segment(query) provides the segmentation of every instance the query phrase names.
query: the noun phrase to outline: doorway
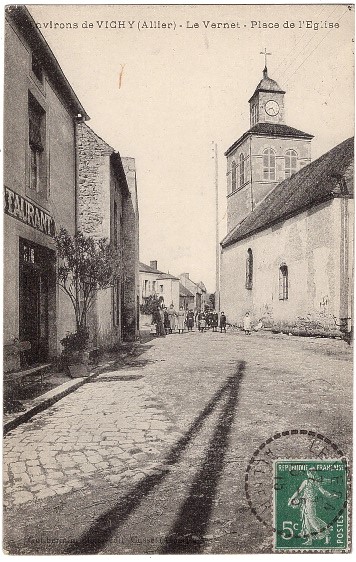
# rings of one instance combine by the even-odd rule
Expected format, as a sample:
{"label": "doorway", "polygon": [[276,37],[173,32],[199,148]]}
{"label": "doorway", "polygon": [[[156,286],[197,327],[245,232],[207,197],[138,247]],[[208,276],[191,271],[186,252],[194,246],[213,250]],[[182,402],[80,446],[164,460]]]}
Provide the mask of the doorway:
{"label": "doorway", "polygon": [[55,252],[44,247],[20,238],[19,245],[19,340],[31,343],[31,348],[23,353],[21,359],[21,366],[25,367],[48,360],[49,346],[49,292],[55,281],[54,274]]}

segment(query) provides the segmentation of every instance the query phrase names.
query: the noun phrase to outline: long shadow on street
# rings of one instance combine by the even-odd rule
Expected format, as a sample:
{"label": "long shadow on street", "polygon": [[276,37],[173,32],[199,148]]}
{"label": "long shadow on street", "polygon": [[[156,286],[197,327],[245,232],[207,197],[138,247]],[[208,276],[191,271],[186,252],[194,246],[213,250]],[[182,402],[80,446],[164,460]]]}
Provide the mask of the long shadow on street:
{"label": "long shadow on street", "polygon": [[[157,474],[150,475],[142,480],[115,506],[100,516],[80,538],[66,550],[65,554],[93,554],[101,552],[117,530],[127,519],[149,493],[164,480],[169,473],[169,466],[178,463],[183,453],[192,440],[196,437],[206,419],[213,413],[222,400],[226,401],[224,405],[209,443],[206,455],[171,531],[167,536],[162,552],[167,553],[198,553],[202,551],[204,541],[203,536],[208,526],[218,483],[224,467],[224,459],[227,451],[229,439],[238,401],[239,386],[245,370],[245,362],[241,361],[238,365],[236,373],[230,376],[218,390],[193,422],[187,432],[172,448],[164,460],[164,465],[169,465]],[[184,541],[179,540],[184,536]]]}

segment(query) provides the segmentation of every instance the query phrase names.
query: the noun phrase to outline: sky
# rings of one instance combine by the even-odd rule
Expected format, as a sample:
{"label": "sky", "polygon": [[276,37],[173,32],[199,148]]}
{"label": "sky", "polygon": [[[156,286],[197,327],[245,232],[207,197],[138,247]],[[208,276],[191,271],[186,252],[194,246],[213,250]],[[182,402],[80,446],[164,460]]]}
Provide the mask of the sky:
{"label": "sky", "polygon": [[[223,152],[249,128],[249,107],[248,102],[262,76],[264,56],[260,54],[266,47],[268,53],[268,73],[285,91],[286,124],[312,134],[312,160],[354,134],[354,78],[353,37],[354,15],[347,5],[236,6],[206,5],[195,6],[45,5],[28,5],[29,9],[90,118],[89,126],[123,156],[133,156],[136,161],[140,218],[140,261],[158,260],[158,269],[177,275],[187,271],[195,282],[203,280],[209,292],[215,291],[215,163],[212,143],[218,143],[219,240],[226,234],[226,160]],[[212,27],[213,23],[234,23],[235,27]],[[119,28],[117,21],[125,21],[125,28]],[[150,22],[156,22],[156,29],[150,29]]]}

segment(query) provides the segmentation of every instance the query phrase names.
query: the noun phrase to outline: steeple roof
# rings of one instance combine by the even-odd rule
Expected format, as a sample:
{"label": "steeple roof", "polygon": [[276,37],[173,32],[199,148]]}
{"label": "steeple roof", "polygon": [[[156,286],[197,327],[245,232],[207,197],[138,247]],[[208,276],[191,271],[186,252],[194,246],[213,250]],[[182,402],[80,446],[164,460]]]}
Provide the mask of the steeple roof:
{"label": "steeple roof", "polygon": [[263,71],[263,77],[262,79],[257,86],[253,95],[250,99],[249,102],[250,102],[257,92],[272,92],[285,94],[285,91],[281,89],[277,82],[270,78],[268,75],[267,67],[265,67]]}
{"label": "steeple roof", "polygon": [[280,123],[279,124],[273,123],[261,123],[256,124],[243,134],[238,140],[233,143],[223,155],[227,156],[233,151],[250,135],[265,136],[269,137],[296,138],[301,138],[311,140],[314,136],[310,134]]}

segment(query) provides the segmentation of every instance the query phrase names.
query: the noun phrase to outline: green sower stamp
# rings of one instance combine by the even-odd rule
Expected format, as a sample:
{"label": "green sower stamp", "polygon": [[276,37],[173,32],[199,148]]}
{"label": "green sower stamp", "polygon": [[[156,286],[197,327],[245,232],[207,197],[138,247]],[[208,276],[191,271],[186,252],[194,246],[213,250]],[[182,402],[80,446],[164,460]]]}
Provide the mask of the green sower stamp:
{"label": "green sower stamp", "polygon": [[345,460],[292,460],[288,459],[274,461],[274,516],[275,550],[316,550],[320,551],[331,550],[346,550],[348,545],[347,480],[347,466]]}

